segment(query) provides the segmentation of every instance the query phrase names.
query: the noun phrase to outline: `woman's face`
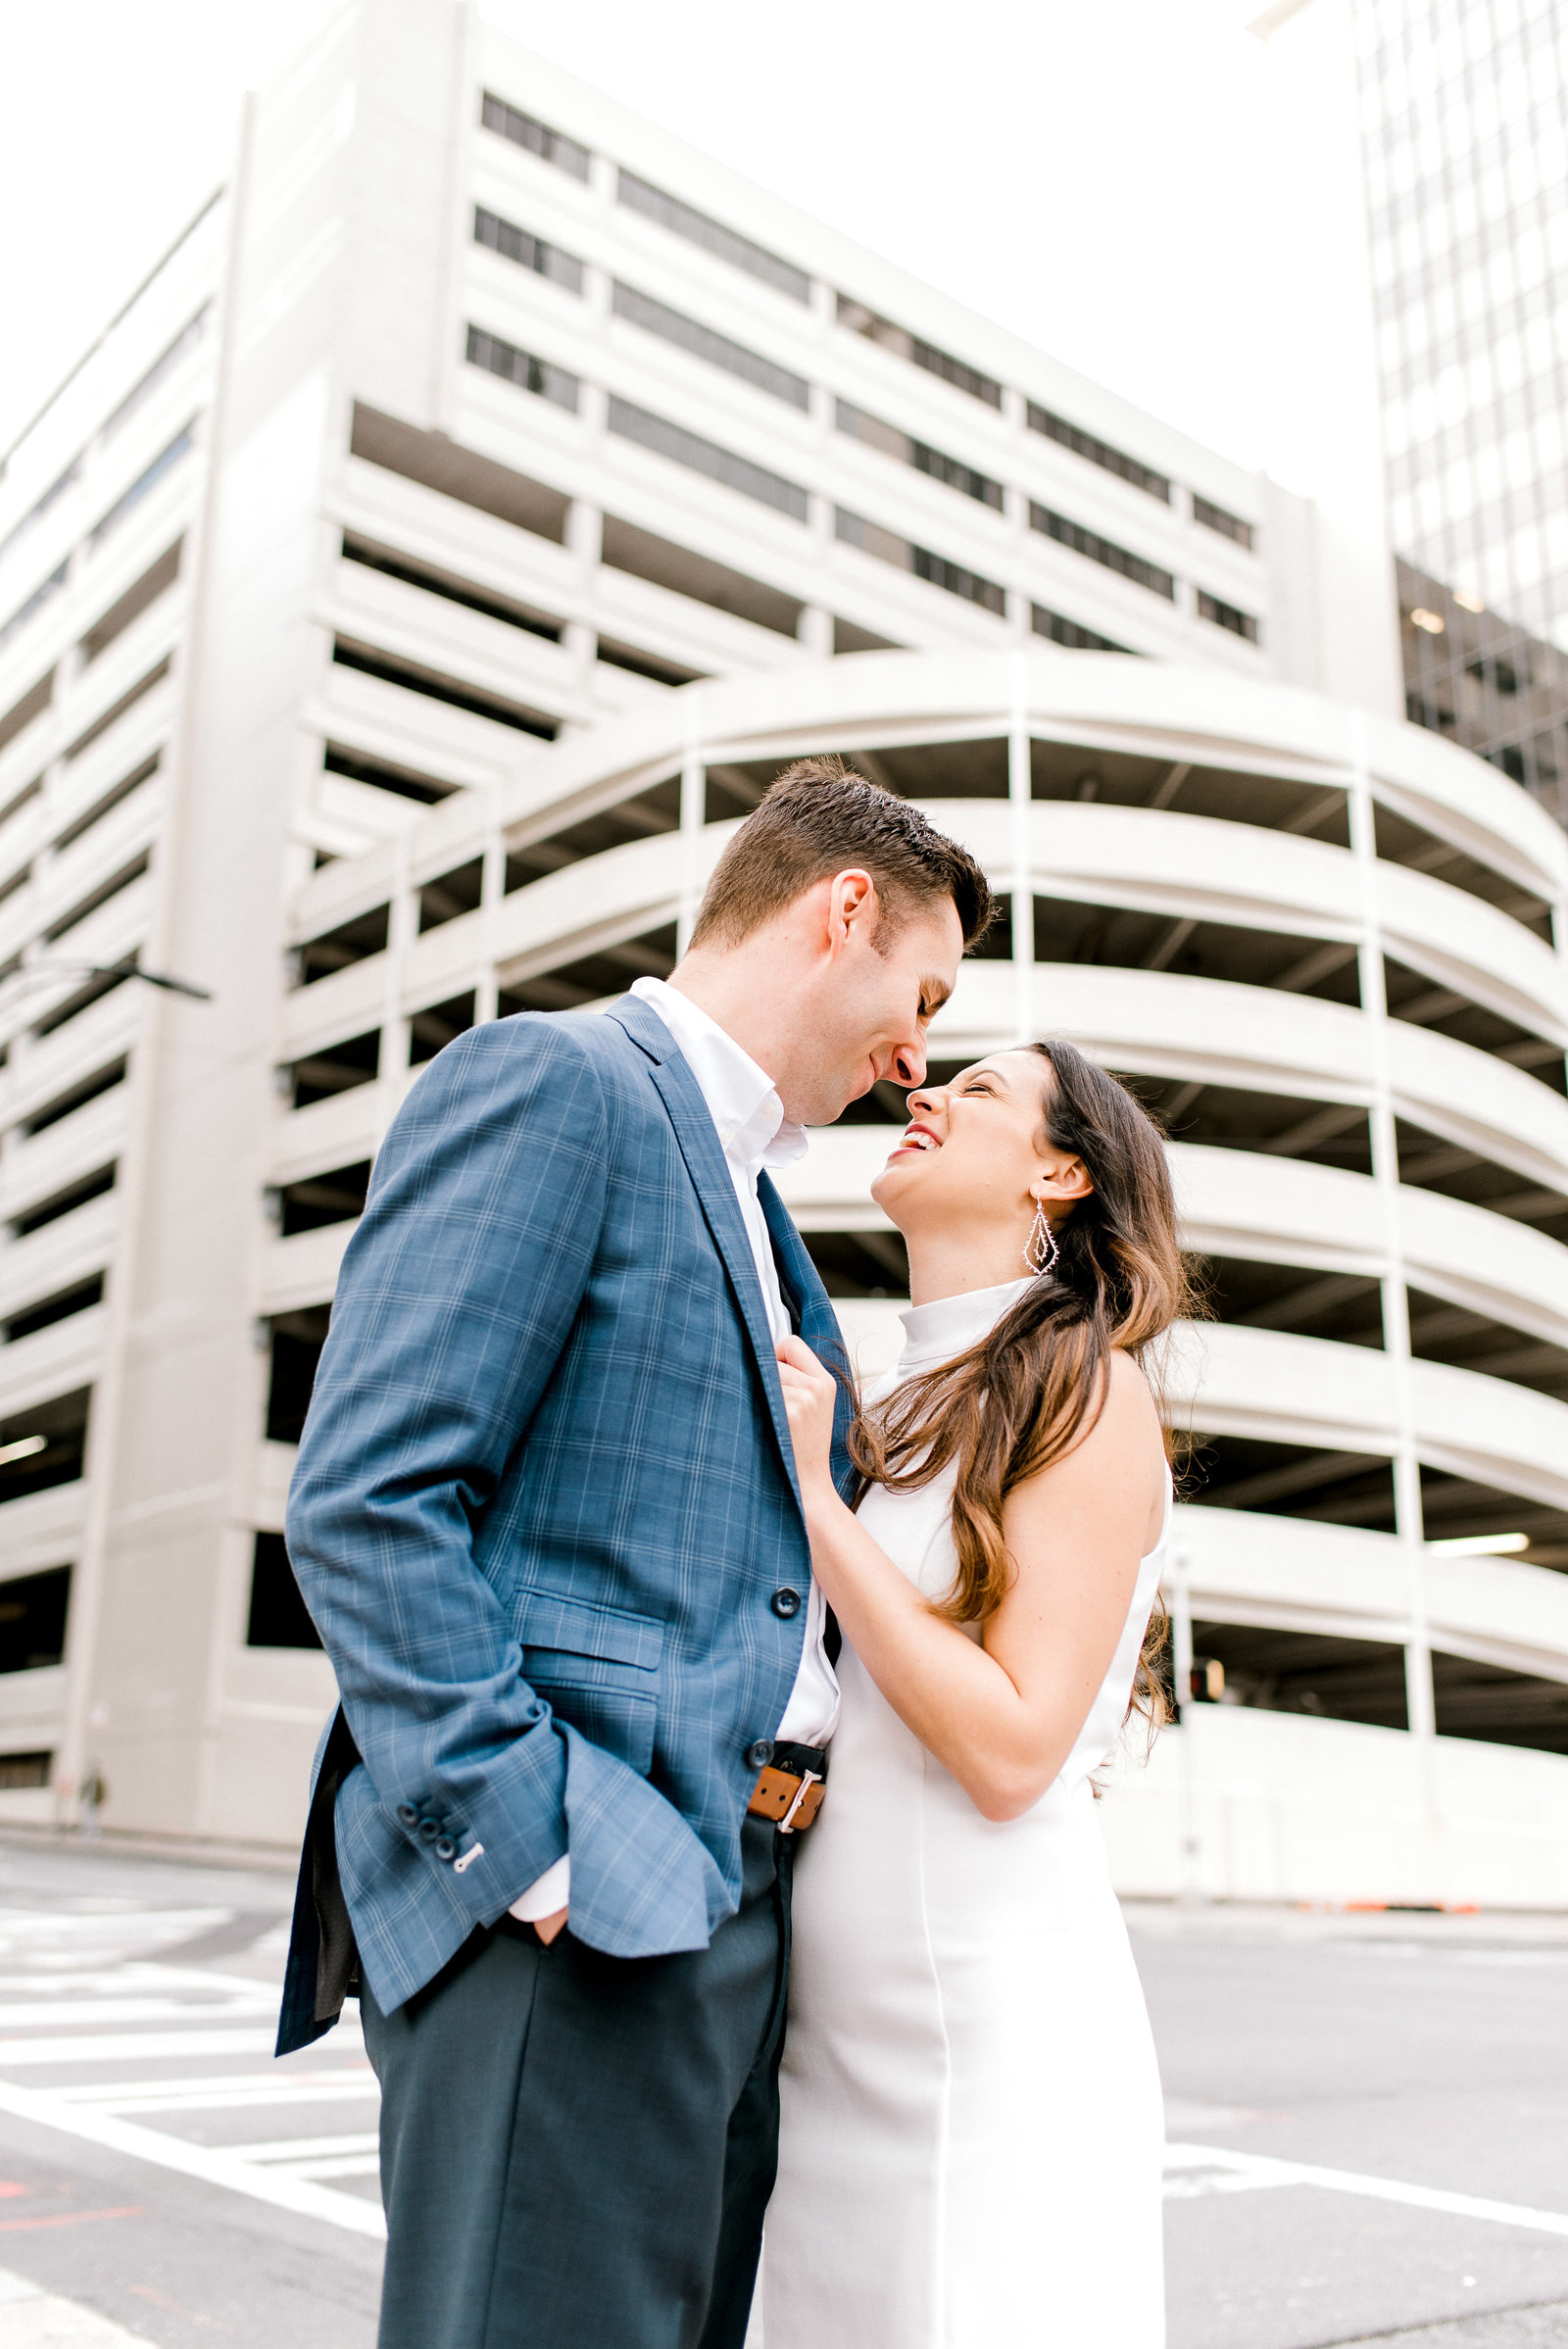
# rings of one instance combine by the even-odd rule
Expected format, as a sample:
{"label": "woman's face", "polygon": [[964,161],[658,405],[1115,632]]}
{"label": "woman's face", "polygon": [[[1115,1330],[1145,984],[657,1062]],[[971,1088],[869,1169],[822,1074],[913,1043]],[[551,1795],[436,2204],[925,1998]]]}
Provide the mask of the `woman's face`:
{"label": "woman's face", "polygon": [[1053,1080],[1049,1062],[1033,1052],[1015,1051],[995,1054],[961,1072],[950,1085],[918,1089],[907,1096],[910,1123],[871,1187],[872,1197],[895,1225],[906,1234],[957,1223],[977,1238],[986,1230],[1001,1238],[1016,1233],[1020,1250],[1039,1201],[1052,1218],[1093,1188],[1080,1161],[1044,1141],[1046,1094]]}

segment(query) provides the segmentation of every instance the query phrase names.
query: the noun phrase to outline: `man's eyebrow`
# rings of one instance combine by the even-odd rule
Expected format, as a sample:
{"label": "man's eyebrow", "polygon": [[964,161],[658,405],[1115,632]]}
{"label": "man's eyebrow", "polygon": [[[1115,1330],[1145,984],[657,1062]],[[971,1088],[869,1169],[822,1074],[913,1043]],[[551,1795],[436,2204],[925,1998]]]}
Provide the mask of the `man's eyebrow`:
{"label": "man's eyebrow", "polygon": [[953,990],[949,983],[940,976],[928,975],[921,978],[919,985],[919,1003],[922,1016],[929,1019],[950,1000]]}

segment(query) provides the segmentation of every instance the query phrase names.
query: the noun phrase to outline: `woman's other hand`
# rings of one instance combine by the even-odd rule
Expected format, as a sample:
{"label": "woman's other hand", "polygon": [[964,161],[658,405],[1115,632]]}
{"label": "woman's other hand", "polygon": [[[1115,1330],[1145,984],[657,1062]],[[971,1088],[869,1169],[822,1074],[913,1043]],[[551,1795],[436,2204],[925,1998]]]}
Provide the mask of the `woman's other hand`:
{"label": "woman's other hand", "polygon": [[831,1450],[838,1383],[802,1340],[793,1336],[780,1342],[776,1348],[781,1385],[792,1437],[797,1472],[804,1498],[808,1492],[832,1491]]}

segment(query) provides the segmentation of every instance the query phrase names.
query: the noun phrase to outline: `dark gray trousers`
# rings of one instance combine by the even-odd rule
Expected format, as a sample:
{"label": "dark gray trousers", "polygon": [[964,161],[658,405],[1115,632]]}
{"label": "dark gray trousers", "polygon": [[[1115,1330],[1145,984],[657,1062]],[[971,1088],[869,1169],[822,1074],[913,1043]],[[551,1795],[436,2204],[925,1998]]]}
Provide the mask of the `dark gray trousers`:
{"label": "dark gray trousers", "polygon": [[389,2235],[378,2349],[742,2349],[777,2150],[777,2083],[788,1959],[790,1842],[763,1820],[745,1820],[743,1902],[704,1952],[634,1961],[605,1957],[563,1933],[549,1948],[512,1920],[471,1939],[432,1984],[390,2017],[362,1993],[365,2040],[382,2088],[381,2174]]}

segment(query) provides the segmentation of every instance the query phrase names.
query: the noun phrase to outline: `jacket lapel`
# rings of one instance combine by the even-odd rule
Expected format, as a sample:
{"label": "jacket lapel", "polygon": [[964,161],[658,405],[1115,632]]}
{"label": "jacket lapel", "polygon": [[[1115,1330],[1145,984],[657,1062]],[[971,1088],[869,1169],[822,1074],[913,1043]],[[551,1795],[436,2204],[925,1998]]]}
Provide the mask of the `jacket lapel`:
{"label": "jacket lapel", "polygon": [[662,1096],[702,1209],[730,1280],[764,1389],[780,1453],[798,1505],[800,1498],[793,1452],[769,1320],[729,1168],[705,1099],[675,1041],[657,1014],[637,997],[619,999],[608,1012],[650,1058],[652,1077]]}
{"label": "jacket lapel", "polygon": [[858,1480],[846,1448],[847,1434],[856,1409],[853,1374],[838,1318],[814,1265],[770,1177],[764,1172],[759,1177],[759,1194],[780,1275],[781,1288],[800,1336],[840,1380],[834,1417],[834,1480],[846,1498]]}

